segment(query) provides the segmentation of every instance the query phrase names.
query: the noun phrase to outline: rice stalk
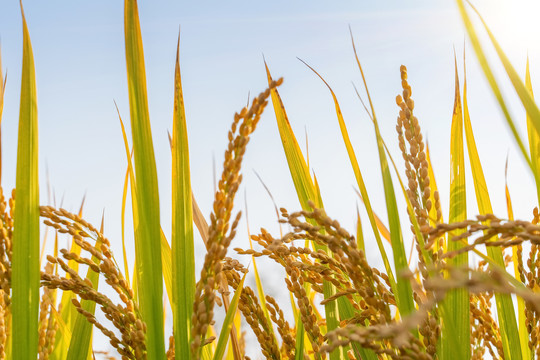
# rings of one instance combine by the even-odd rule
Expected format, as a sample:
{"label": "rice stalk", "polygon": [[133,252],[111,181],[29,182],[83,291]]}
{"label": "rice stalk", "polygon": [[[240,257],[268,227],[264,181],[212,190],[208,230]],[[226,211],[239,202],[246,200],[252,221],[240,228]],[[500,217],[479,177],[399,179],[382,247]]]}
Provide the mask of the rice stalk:
{"label": "rice stalk", "polygon": [[196,285],[195,298],[193,309],[191,334],[192,338],[191,348],[192,356],[199,360],[200,352],[204,337],[213,318],[213,310],[215,302],[215,290],[223,283],[222,262],[226,255],[228,246],[235,235],[240,213],[235,218],[231,225],[230,221],[235,196],[242,179],[240,172],[241,163],[248,143],[250,134],[255,130],[261,115],[267,103],[266,99],[270,96],[270,91],[281,84],[282,80],[269,83],[269,88],[254,99],[249,110],[245,108],[234,116],[234,120],[228,135],[229,142],[225,155],[222,174],[215,197],[208,233],[207,252],[200,278]]}
{"label": "rice stalk", "polygon": [[17,194],[17,204],[14,211],[15,222],[13,232],[12,279],[12,342],[13,358],[24,360],[33,360],[37,357],[38,351],[39,282],[40,250],[38,164],[38,135],[37,102],[34,61],[32,47],[26,21],[21,2],[21,12],[23,20],[23,53],[17,155],[16,184]]}

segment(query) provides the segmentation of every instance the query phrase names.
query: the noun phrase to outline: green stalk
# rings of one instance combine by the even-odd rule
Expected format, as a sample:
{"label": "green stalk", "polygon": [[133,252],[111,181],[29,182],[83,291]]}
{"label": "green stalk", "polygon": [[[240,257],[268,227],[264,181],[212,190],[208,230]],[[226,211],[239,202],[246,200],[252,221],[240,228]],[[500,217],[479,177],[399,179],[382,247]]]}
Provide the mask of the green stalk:
{"label": "green stalk", "polygon": [[[469,294],[468,289],[463,288],[450,291],[441,305],[442,328],[441,345],[441,360],[460,359],[466,360],[470,358],[470,329]],[[463,143],[463,119],[456,62],[455,77],[455,99],[451,130],[451,154],[449,223],[460,222],[466,220],[466,208],[465,175]],[[447,260],[448,266],[459,267],[468,265],[468,253],[464,253]],[[447,246],[448,252],[456,251],[464,245],[459,242],[452,241],[451,238],[460,234],[459,230],[448,234]]]}
{"label": "green stalk", "polygon": [[125,38],[127,73],[135,169],[135,177],[137,182],[136,193],[136,204],[139,221],[135,231],[136,273],[139,303],[142,317],[147,326],[146,338],[147,354],[149,359],[165,359],[163,319],[163,282],[161,256],[160,229],[160,213],[157,174],[155,160],[148,108],[143,48],[136,0],[126,0],[124,9],[125,21]]}
{"label": "green stalk", "polygon": [[[478,207],[480,214],[492,214],[493,212],[485,178],[483,173],[482,166],[477,150],[471,123],[468,109],[467,98],[467,90],[466,73],[464,76],[463,100],[464,129],[465,133],[470,163]],[[505,359],[522,359],[519,335],[512,298],[509,294],[502,294],[496,293],[495,296],[499,327],[502,341]],[[488,256],[494,260],[501,268],[505,268],[505,264],[501,248],[491,246],[487,248]]]}
{"label": "green stalk", "polygon": [[193,234],[193,223],[188,142],[184,105],[182,92],[179,59],[179,42],[177,48],[175,72],[175,85],[172,148],[172,241],[173,297],[174,329],[176,357],[187,360],[191,358],[190,343],[191,316],[193,307],[195,284],[195,270]]}
{"label": "green stalk", "polygon": [[12,267],[12,358],[19,360],[36,360],[38,350],[38,329],[40,264],[39,201],[38,172],[38,130],[37,103],[34,61],[31,43],[23,8],[21,2],[21,11],[23,23],[23,56],[19,123],[16,179],[17,198],[14,213],[14,223]]}

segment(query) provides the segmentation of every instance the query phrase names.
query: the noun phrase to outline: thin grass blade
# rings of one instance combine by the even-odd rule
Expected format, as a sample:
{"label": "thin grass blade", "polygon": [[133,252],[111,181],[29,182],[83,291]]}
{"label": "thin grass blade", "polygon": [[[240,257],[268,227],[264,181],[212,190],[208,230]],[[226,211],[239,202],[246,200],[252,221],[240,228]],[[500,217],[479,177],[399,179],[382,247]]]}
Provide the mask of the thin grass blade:
{"label": "thin grass blade", "polygon": [[[388,244],[391,244],[391,239],[389,230],[380,218],[375,211],[372,211],[372,214],[375,221],[375,225],[380,234],[380,236],[388,242]],[[355,189],[356,193],[364,205],[365,204],[361,193]],[[370,210],[371,209],[371,205],[369,205]]]}
{"label": "thin grass blade", "polygon": [[[129,175],[129,180],[131,184],[130,189],[131,191],[132,209],[133,229],[138,228],[139,220],[138,209],[136,203],[137,203],[136,192],[136,183],[134,169],[132,161],[133,150],[130,152],[128,139],[125,127],[119,111],[118,107],[116,107],[119,119],[124,145],[127,163],[127,172]],[[137,276],[133,276],[132,283],[132,288],[134,292],[136,297],[138,297],[137,286]],[[132,274],[136,274],[137,265],[137,261],[135,259],[134,268]],[[123,195],[123,203],[122,207],[125,208],[125,200]],[[124,265],[128,267],[127,262],[124,262]],[[126,186],[128,182],[124,182],[124,186]]]}
{"label": "thin grass blade", "polygon": [[[468,109],[467,96],[467,88],[466,73],[464,73],[463,98],[463,110],[464,130],[466,137],[469,158],[478,207],[480,214],[492,214],[493,212],[485,178],[483,173],[482,166],[477,150]],[[498,321],[502,342],[505,359],[521,359],[522,357],[518,329],[512,299],[510,295],[496,293],[495,296]],[[501,248],[491,246],[487,248],[488,256],[492,258],[500,267],[505,268],[505,264]]]}
{"label": "thin grass blade", "polygon": [[[122,247],[122,251],[124,270],[124,275],[128,284],[131,284],[129,268],[127,255],[126,251],[125,240],[125,216],[127,200],[127,194],[129,185],[130,171],[129,165],[126,170],[126,174],[125,176],[122,195],[121,214],[121,233]],[[129,155],[129,149],[128,152]]]}
{"label": "thin grass blade", "polygon": [[[361,193],[361,198],[366,208],[374,232],[378,247],[384,263],[385,269],[390,279],[391,283],[395,283],[391,267],[385,250],[382,242],[376,217],[373,212],[365,184],[358,163],[354,150],[352,146],[339,104],[336,95],[330,86],[318,72],[302,60],[301,61],[319,77],[328,88],[331,93],[334,103],[337,117],[342,135],[354,174]],[[379,221],[381,225],[383,223]]]}
{"label": "thin grass blade", "polygon": [[[176,314],[176,310],[173,304],[173,284],[172,255],[172,251],[168,241],[162,229],[160,229],[161,239],[161,248],[162,268],[164,280],[165,285],[170,306],[172,310],[173,319]],[[164,315],[164,320],[166,317]]]}
{"label": "thin grass blade", "polygon": [[29,33],[21,1],[21,11],[23,23],[23,53],[17,158],[16,177],[17,201],[14,211],[15,220],[13,237],[12,260],[12,353],[13,359],[32,360],[37,359],[38,347],[38,335],[39,291],[40,271],[39,266],[40,258],[39,201],[38,164],[38,130],[37,101],[34,59]]}

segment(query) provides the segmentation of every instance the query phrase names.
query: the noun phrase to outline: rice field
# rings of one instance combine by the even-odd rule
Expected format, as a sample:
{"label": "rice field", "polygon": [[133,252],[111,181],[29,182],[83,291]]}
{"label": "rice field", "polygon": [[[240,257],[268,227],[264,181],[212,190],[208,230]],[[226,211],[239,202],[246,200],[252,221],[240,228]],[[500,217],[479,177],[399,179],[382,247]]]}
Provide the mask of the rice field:
{"label": "rice field", "polygon": [[[374,147],[370,154],[357,151],[336,94],[327,79],[306,61],[300,60],[327,93],[351,173],[360,209],[351,215],[356,225],[350,229],[325,210],[325,195],[310,164],[308,146],[301,143],[289,119],[281,92],[288,84],[264,61],[266,85],[231,117],[224,154],[217,157],[216,182],[209,216],[201,211],[194,189],[200,180],[193,177],[189,143],[200,141],[190,135],[182,82],[180,35],[176,45],[171,130],[166,147],[170,154],[170,197],[160,196],[156,153],[149,108],[149,90],[137,0],[124,0],[124,42],[129,116],[116,107],[126,165],[121,202],[121,238],[108,238],[106,212],[98,222],[84,217],[85,199],[77,211],[66,210],[61,205],[40,203],[40,192],[44,192],[38,141],[39,117],[36,72],[31,36],[22,3],[23,36],[16,154],[0,152],[0,158],[16,157],[16,174],[0,173],[0,177],[15,177],[15,189],[0,188],[0,359],[252,359],[442,359],[540,359],[540,213],[537,206],[517,212],[528,217],[515,219],[511,188],[505,178],[504,211],[495,211],[491,201],[496,197],[485,176],[486,166],[476,142],[487,131],[476,132],[468,101],[467,63],[476,59],[526,170],[518,176],[530,179],[537,187],[529,197],[540,204],[540,111],[535,102],[528,60],[525,74],[518,72],[479,11],[465,0],[455,0],[472,53],[454,57],[454,92],[449,134],[449,186],[440,182],[418,111],[424,99],[416,96],[415,81],[405,65],[395,67],[400,86],[391,105],[396,116],[394,140],[386,139],[367,78],[370,70],[363,67],[359,44],[350,29],[352,57],[362,85],[353,88],[367,120],[364,131],[373,131]],[[259,176],[274,204],[276,214],[261,228],[247,228],[248,241],[240,242],[240,220],[248,215],[248,206],[242,206],[242,183],[246,174],[245,161],[264,114],[270,115],[282,146],[273,150],[283,155],[295,193],[296,208],[282,208]],[[0,121],[9,84],[0,59]],[[383,197],[374,196],[365,180],[376,172]],[[510,109],[508,92],[517,97],[525,115],[517,118]],[[269,280],[267,263],[273,264],[281,293]],[[503,83],[494,69],[492,52],[509,81]],[[378,166],[364,170],[360,160],[369,155]],[[197,245],[204,247],[204,257],[195,256]],[[170,213],[163,211],[163,202],[170,206]]]}

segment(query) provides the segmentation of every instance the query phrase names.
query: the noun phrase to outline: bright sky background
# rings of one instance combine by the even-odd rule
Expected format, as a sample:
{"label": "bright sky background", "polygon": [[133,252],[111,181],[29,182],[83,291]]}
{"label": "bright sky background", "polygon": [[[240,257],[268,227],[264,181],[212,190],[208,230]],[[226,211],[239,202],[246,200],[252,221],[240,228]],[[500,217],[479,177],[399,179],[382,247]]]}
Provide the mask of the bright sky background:
{"label": "bright sky background", "polygon": [[[457,53],[461,80],[463,72],[463,43],[468,41],[454,1],[341,1],[203,2],[171,1],[141,1],[139,5],[147,72],[149,101],[160,188],[162,227],[170,234],[170,155],[167,133],[172,127],[174,62],[178,30],[181,25],[181,67],[189,135],[193,190],[205,216],[210,212],[213,195],[213,157],[219,174],[232,115],[245,104],[249,93],[256,95],[267,86],[263,62],[263,53],[274,77],[285,77],[280,92],[292,125],[304,150],[307,132],[310,164],[318,179],[327,211],[353,232],[358,199],[353,189],[356,185],[339,129],[331,96],[321,81],[295,57],[300,57],[318,70],[334,89],[339,100],[375,210],[385,220],[386,213],[373,128],[350,84],[362,85],[353,55],[348,26],[352,29],[384,137],[397,161],[401,161],[394,127],[398,110],[394,98],[400,91],[399,65],[406,64],[416,106],[415,112],[428,139],[445,212],[448,207],[449,139],[454,87],[454,45]],[[41,200],[47,204],[47,167],[57,203],[75,212],[86,193],[85,218],[97,225],[105,208],[105,228],[116,254],[120,256],[120,209],[126,161],[119,123],[113,100],[129,125],[123,33],[123,5],[121,1],[25,1],[25,9],[35,56],[38,94]],[[496,213],[505,218],[504,191],[504,163],[509,152],[509,180],[516,216],[530,219],[535,201],[533,184],[469,45],[466,45],[470,112],[480,154]],[[249,145],[243,166],[244,184],[237,197],[237,209],[244,209],[244,190],[247,196],[251,231],[264,227],[278,235],[278,228],[272,203],[253,170],[259,174],[271,191],[278,205],[293,211],[300,208],[285,160],[272,108],[268,108]],[[475,2],[520,73],[524,73],[527,52],[530,58],[533,84],[539,84],[540,38],[539,7],[535,1],[479,0]],[[0,3],[0,31],[3,66],[9,70],[2,127],[3,184],[5,191],[14,187],[22,44],[21,21],[18,0]],[[524,114],[496,60],[492,56],[516,119],[524,125]],[[231,247],[248,247],[244,220],[239,235]],[[470,216],[477,213],[473,188],[468,186]],[[267,292],[276,293],[284,285],[280,282],[267,282]],[[202,262],[203,246],[197,245],[198,265]],[[364,233],[371,234],[364,212]],[[372,251],[369,258],[377,264],[379,256]],[[408,219],[403,211],[402,224],[408,228]],[[412,237],[405,233],[407,244]]]}

